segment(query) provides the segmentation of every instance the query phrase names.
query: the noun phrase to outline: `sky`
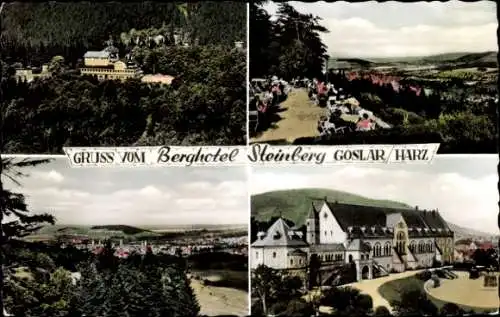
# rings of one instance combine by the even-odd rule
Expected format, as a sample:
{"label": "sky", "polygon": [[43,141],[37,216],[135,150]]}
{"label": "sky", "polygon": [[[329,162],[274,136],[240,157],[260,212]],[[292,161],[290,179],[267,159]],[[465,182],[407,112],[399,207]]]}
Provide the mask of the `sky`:
{"label": "sky", "polygon": [[415,165],[393,164],[352,165],[313,167],[295,166],[279,168],[273,167],[252,167],[250,186],[252,195],[270,191],[300,188],[320,188],[344,191],[374,199],[384,199],[397,201],[428,210],[437,208],[445,220],[460,226],[498,235],[497,218],[499,209],[498,178],[497,173],[498,155],[471,155],[450,157],[442,156],[436,157],[430,165],[424,164]]}
{"label": "sky", "polygon": [[[398,57],[423,56],[454,52],[473,52],[498,51],[496,31],[497,23],[495,1],[482,1],[467,3],[454,0],[445,2],[426,2],[404,3],[391,1],[382,3],[371,1],[360,3],[339,2],[327,3],[322,1],[309,3],[303,2],[289,2],[295,9],[302,13],[310,13],[323,19],[322,23],[330,32],[322,35],[322,40],[328,47],[329,56],[335,57]],[[269,1],[264,7],[272,15],[276,14],[277,5]]]}
{"label": "sky", "polygon": [[21,189],[3,178],[7,188],[25,195],[30,209],[33,213],[49,213],[55,216],[58,224],[84,225],[119,224],[135,226],[156,225],[199,225],[224,224],[231,225],[248,224],[249,209],[248,204],[247,169],[243,167],[206,168],[202,167],[180,168],[70,168],[66,156],[46,164],[30,169],[22,169],[28,176],[21,179]]}

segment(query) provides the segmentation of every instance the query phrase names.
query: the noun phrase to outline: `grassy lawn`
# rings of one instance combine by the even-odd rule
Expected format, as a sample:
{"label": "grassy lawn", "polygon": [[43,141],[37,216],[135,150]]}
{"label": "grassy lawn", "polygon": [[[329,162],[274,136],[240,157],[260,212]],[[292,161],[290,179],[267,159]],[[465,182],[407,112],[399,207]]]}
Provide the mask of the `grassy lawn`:
{"label": "grassy lawn", "polygon": [[[391,281],[384,284],[380,286],[378,290],[382,297],[386,299],[390,303],[397,301],[401,299],[401,295],[404,290],[418,289],[425,292],[424,287],[424,282],[413,275],[405,278]],[[484,313],[493,311],[496,309],[487,309],[484,307],[477,307],[466,305],[456,303],[459,307],[467,311],[471,310],[478,313]],[[440,310],[446,302],[442,300],[435,298],[431,296],[427,296]],[[460,280],[452,280],[456,283]],[[474,290],[469,290],[470,292],[474,292]]]}

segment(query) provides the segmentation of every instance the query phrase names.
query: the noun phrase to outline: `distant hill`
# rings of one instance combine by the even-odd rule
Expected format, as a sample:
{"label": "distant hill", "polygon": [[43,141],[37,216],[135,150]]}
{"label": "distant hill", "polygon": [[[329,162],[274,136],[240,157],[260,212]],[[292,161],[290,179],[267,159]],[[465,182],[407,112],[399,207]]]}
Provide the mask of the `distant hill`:
{"label": "distant hill", "polygon": [[318,200],[326,198],[330,201],[337,201],[341,203],[346,203],[384,207],[395,208],[412,208],[406,204],[388,200],[379,200],[367,198],[362,196],[340,191],[325,189],[295,189],[291,190],[274,191],[252,196],[251,203],[251,213],[258,221],[266,221],[275,216],[279,216],[280,212],[286,218],[293,221],[297,225],[303,224],[311,207],[312,200]]}
{"label": "distant hill", "polygon": [[89,229],[94,230],[115,231],[120,231],[125,234],[129,235],[133,235],[142,233],[146,233],[148,232],[152,233],[152,231],[147,230],[131,226],[125,225],[100,225],[98,226],[93,226]]}
{"label": "distant hill", "polygon": [[328,62],[328,69],[343,68],[364,68],[368,67],[373,66],[373,62],[365,59],[355,58],[330,58]]}
{"label": "distant hill", "polygon": [[[400,64],[436,64],[440,65],[447,64],[461,64],[461,66],[474,67],[496,67],[497,63],[497,52],[491,51],[486,52],[478,52],[446,53],[426,56],[394,57],[359,59],[370,63],[369,66],[389,65]],[[344,59],[346,60],[356,60],[358,59]],[[340,60],[345,60],[343,59],[337,59]]]}
{"label": "distant hill", "polygon": [[161,235],[152,231],[139,228],[127,225],[108,225],[86,226],[78,226],[56,225],[53,226],[44,226],[34,234],[37,235],[51,236],[64,235],[85,235],[92,236],[109,235],[113,235],[119,232],[120,233],[125,236],[130,235]]}
{"label": "distant hill", "polygon": [[[251,201],[251,214],[257,221],[267,221],[271,218],[281,215],[285,218],[292,221],[297,225],[303,225],[312,205],[312,200],[327,198],[328,201],[337,201],[341,203],[364,205],[392,208],[414,208],[406,204],[400,202],[388,200],[377,200],[354,194],[335,190],[325,189],[294,189],[290,190],[285,190],[268,192],[261,194],[253,195]],[[458,226],[448,222],[449,228],[455,232],[456,238],[473,237],[490,237],[494,235]]]}
{"label": "distant hill", "polygon": [[498,235],[490,234],[492,233],[487,233],[472,229],[462,227],[448,222],[448,225],[453,232],[454,230],[455,236],[455,240],[462,239],[473,238],[471,239],[484,238],[491,238],[495,237],[498,238]]}

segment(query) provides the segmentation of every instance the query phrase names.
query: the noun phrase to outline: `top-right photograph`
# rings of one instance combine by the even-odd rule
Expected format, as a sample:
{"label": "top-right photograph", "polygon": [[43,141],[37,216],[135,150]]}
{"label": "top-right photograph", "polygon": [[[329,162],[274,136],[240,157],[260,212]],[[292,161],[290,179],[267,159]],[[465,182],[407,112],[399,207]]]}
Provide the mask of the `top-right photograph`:
{"label": "top-right photograph", "polygon": [[469,3],[457,1],[404,3],[392,2],[379,3],[372,1],[360,3],[338,2],[264,2],[250,3],[250,88],[249,123],[250,143],[267,143],[277,145],[411,144],[440,143],[438,154],[478,153],[497,153],[498,53],[496,3],[492,1],[481,1]]}

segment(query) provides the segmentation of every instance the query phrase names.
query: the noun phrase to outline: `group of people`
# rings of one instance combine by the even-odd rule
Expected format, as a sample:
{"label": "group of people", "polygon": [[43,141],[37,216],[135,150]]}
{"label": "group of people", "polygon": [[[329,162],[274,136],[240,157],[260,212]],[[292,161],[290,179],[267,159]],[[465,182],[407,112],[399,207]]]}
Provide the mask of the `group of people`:
{"label": "group of people", "polygon": [[[359,106],[359,102],[353,97],[343,87],[335,87],[335,85],[329,82],[316,79],[306,81],[306,86],[308,90],[309,98],[319,106],[328,109],[328,116],[322,117],[317,125],[321,136],[342,133],[357,131],[367,131],[374,130],[377,125],[373,113],[364,109]],[[357,115],[357,122],[347,121],[343,119],[344,115]]]}
{"label": "group of people", "polygon": [[250,103],[249,107],[251,118],[251,123],[255,125],[254,130],[258,128],[257,126],[264,126],[268,120],[269,113],[272,113],[271,109],[276,109],[281,102],[285,100],[290,90],[288,83],[283,80],[279,79],[274,75],[271,79],[252,79],[250,86]]}

